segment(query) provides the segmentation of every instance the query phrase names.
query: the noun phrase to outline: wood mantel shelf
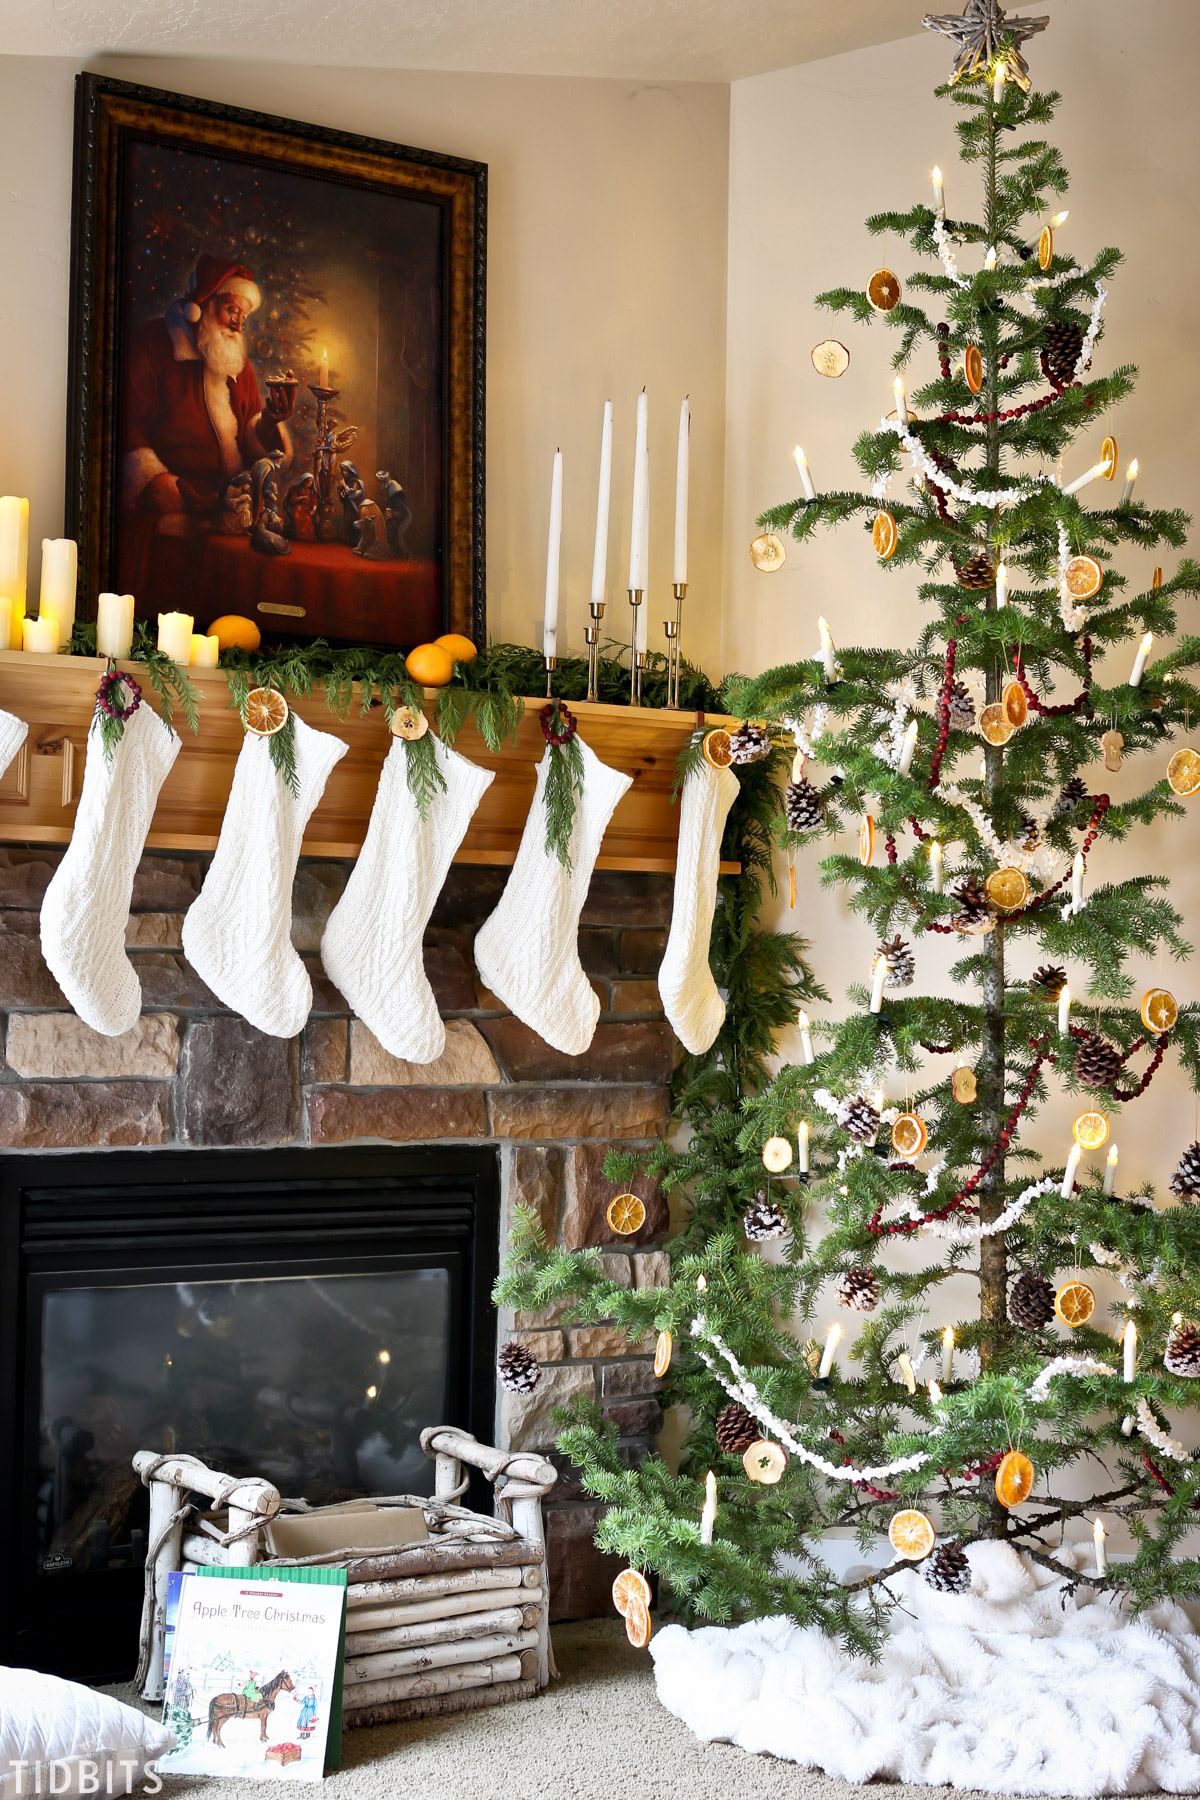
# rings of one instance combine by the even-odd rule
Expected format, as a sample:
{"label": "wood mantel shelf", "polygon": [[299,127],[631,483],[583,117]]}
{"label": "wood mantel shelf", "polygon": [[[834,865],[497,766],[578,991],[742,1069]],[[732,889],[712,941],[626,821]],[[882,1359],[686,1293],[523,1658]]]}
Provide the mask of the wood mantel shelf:
{"label": "wood mantel shelf", "polygon": [[[0,707],[30,724],[26,744],[0,782],[0,842],[66,843],[72,834],[97,686],[107,664],[101,659],[0,651]],[[679,808],[670,801],[679,748],[704,716],[689,712],[572,702],[582,735],[602,761],[633,776],[633,785],[615,810],[598,859],[599,868],[669,872],[675,869]],[[160,796],[147,844],[154,849],[211,850],[215,847],[243,735],[222,671],[191,668],[188,674],[202,697],[198,735],[177,720],[184,745]],[[345,721],[334,718],[320,693],[295,704],[301,719],[346,741],[349,751],[333,770],[301,848],[306,856],[354,857],[361,848],[383,761],[392,742],[379,705],[362,716],[357,695]],[[545,746],[537,714],[544,700],[530,698],[515,741],[493,754],[469,723],[455,744],[470,761],[496,771],[455,860],[471,864],[512,864],[534,791],[535,768]],[[127,666],[153,700],[139,664]],[[709,714],[707,723],[725,723],[724,718]],[[736,872],[738,864],[722,864],[723,872]]]}

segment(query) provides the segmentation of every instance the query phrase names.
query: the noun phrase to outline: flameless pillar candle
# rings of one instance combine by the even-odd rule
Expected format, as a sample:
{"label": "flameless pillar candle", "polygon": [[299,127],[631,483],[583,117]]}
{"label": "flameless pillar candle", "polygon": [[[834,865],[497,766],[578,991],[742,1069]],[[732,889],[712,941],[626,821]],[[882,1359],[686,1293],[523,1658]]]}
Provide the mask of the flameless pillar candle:
{"label": "flameless pillar candle", "polygon": [[717,1508],[716,1479],[714,1472],[710,1469],[706,1476],[706,1496],[702,1512],[700,1539],[702,1545],[711,1545]]}
{"label": "flameless pillar candle", "polygon": [[190,640],[190,666],[198,667],[217,668],[219,661],[219,637],[215,635],[197,634],[193,633]]}
{"label": "flameless pillar candle", "polygon": [[1147,631],[1144,635],[1136,656],[1134,664],[1130,675],[1128,685],[1132,687],[1140,686],[1149,652],[1153,642],[1153,632]]}
{"label": "flameless pillar candle", "polygon": [[915,1394],[916,1388],[915,1372],[908,1351],[904,1351],[899,1354],[897,1361],[904,1383],[909,1394]]}
{"label": "flameless pillar candle", "polygon": [[190,658],[191,642],[194,620],[192,616],[176,612],[158,614],[158,632],[157,649],[180,665],[187,666]]}
{"label": "flameless pillar candle", "polygon": [[646,585],[646,549],[648,541],[648,415],[646,390],[642,389],[637,402],[629,573],[628,586],[630,590],[644,592]]}
{"label": "flameless pillar candle", "polygon": [[1071,1198],[1082,1153],[1081,1147],[1077,1144],[1073,1144],[1067,1160],[1061,1191],[1061,1197],[1065,1199]]}
{"label": "flameless pillar candle", "polygon": [[1101,1520],[1097,1518],[1094,1524],[1094,1542],[1097,1576],[1103,1576],[1107,1570],[1107,1558],[1105,1532]]}
{"label": "flameless pillar candle", "polygon": [[563,469],[561,449],[557,449],[553,460],[546,574],[543,637],[543,656],[553,660],[557,654],[557,623],[558,615],[562,514],[562,483]]}
{"label": "flameless pillar candle", "polygon": [[1121,504],[1125,504],[1131,500],[1139,469],[1138,459],[1134,457],[1128,466],[1125,482],[1121,498]]}
{"label": "flameless pillar candle", "polygon": [[127,658],[131,652],[134,615],[134,596],[109,593],[101,593],[98,598],[96,630],[97,655],[117,659]]}
{"label": "flameless pillar candle", "polygon": [[22,647],[27,652],[56,654],[59,647],[59,634],[57,621],[53,619],[32,619],[27,617],[22,620],[23,643]]}
{"label": "flameless pillar candle", "polygon": [[53,619],[57,622],[60,646],[69,647],[75,619],[77,576],[77,545],[70,539],[52,540],[43,539],[42,554],[39,616],[43,619]]}
{"label": "flameless pillar candle", "polygon": [[817,497],[806,456],[801,446],[796,444],[794,454],[806,501],[813,501]]}
{"label": "flameless pillar candle", "polygon": [[1103,1186],[1103,1192],[1106,1197],[1112,1197],[1115,1191],[1115,1182],[1119,1157],[1117,1145],[1113,1143],[1109,1150],[1106,1163]]}
{"label": "flameless pillar candle", "polygon": [[804,1065],[811,1065],[815,1060],[810,1028],[810,1023],[807,1013],[801,1009],[798,1015],[798,1027],[800,1032],[802,1056]]}
{"label": "flameless pillar candle", "polygon": [[19,645],[21,641],[20,624],[25,615],[27,573],[29,500],[12,496],[0,497],[0,596],[11,601],[11,637]]}
{"label": "flameless pillar candle", "polygon": [[873,979],[869,1009],[872,1014],[878,1014],[881,1009],[884,984],[888,973],[888,962],[886,956],[878,955],[875,960],[873,972]]}
{"label": "flameless pillar candle", "polygon": [[607,567],[607,551],[610,515],[613,411],[611,401],[606,400],[603,415],[600,463],[598,489],[595,542],[591,590],[591,601],[602,604],[605,598]]}
{"label": "flameless pillar candle", "polygon": [[942,1368],[941,1379],[944,1384],[949,1385],[953,1377],[953,1362],[955,1339],[953,1327],[946,1327],[942,1335]]}
{"label": "flameless pillar candle", "polygon": [[797,1134],[798,1160],[797,1164],[799,1173],[808,1173],[810,1169],[810,1129],[807,1121],[801,1121],[798,1127]]}
{"label": "flameless pillar candle", "polygon": [[1135,1322],[1131,1318],[1126,1321],[1122,1337],[1123,1359],[1123,1378],[1126,1383],[1130,1383],[1134,1380],[1136,1372],[1137,1338],[1137,1330]]}
{"label": "flameless pillar candle", "polygon": [[684,397],[680,411],[677,457],[674,564],[673,581],[675,585],[685,585],[687,581],[687,555],[690,433],[690,413],[688,397]]}
{"label": "flameless pillar candle", "polygon": [[820,655],[823,665],[826,684],[836,684],[837,673],[833,642],[829,627],[824,617],[819,617],[818,622],[821,646]]}
{"label": "flameless pillar candle", "polygon": [[940,216],[944,216],[945,208],[945,199],[943,175],[940,166],[935,165],[932,171],[932,177],[935,205],[935,209]]}
{"label": "flameless pillar candle", "polygon": [[818,1379],[824,1379],[829,1376],[833,1363],[841,1333],[841,1326],[835,1322],[830,1325],[824,1349],[818,1371]]}
{"label": "flameless pillar candle", "polygon": [[1068,984],[1064,983],[1058,996],[1057,1026],[1058,1036],[1067,1036],[1069,1028],[1069,1013],[1071,997]]}
{"label": "flameless pillar candle", "polygon": [[12,623],[12,602],[9,598],[0,596],[0,649],[7,649],[13,647],[11,643]]}

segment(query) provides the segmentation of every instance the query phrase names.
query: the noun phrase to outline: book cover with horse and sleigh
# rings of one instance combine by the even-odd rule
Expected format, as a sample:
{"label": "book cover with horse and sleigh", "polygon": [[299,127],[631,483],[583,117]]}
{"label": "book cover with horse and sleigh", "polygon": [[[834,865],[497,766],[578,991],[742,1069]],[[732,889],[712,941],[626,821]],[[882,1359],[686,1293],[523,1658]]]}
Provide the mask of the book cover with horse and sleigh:
{"label": "book cover with horse and sleigh", "polygon": [[262,1569],[215,1567],[169,1576],[167,1620],[164,1721],[176,1735],[176,1745],[158,1761],[162,1773],[190,1773],[317,1782],[340,1762],[342,1682],[346,1588],[346,1571],[324,1567]]}

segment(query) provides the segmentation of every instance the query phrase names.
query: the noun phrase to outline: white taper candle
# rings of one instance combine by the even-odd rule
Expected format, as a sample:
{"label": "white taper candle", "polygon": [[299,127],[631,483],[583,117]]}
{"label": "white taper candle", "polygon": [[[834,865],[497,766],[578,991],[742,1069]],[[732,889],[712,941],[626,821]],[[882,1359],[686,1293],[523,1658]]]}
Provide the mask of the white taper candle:
{"label": "white taper candle", "polygon": [[1069,985],[1064,982],[1058,997],[1057,1020],[1058,1036],[1067,1036],[1069,1028],[1069,1014],[1071,999]]}
{"label": "white taper candle", "polygon": [[811,501],[817,497],[805,453],[798,443],[794,451],[795,460],[806,500]]}
{"label": "white taper candle", "polygon": [[810,1028],[810,1022],[806,1012],[802,1009],[798,1015],[798,1026],[800,1033],[802,1058],[805,1065],[811,1065],[815,1059],[814,1051]]}
{"label": "white taper candle", "polygon": [[1140,685],[1144,672],[1149,652],[1153,642],[1153,632],[1147,631],[1142,638],[1129,679],[1128,686],[1135,687]]}
{"label": "white taper candle", "polygon": [[646,391],[644,387],[637,400],[632,505],[629,574],[628,587],[632,590],[644,592],[646,585],[646,570],[644,558],[643,522],[648,505],[648,416]]}
{"label": "white taper candle", "polygon": [[1073,1144],[1067,1160],[1061,1191],[1061,1197],[1065,1199],[1071,1198],[1082,1153],[1081,1147],[1077,1144]]}
{"label": "white taper candle", "polygon": [[1107,1157],[1103,1185],[1103,1192],[1106,1197],[1112,1197],[1115,1191],[1115,1185],[1119,1156],[1117,1144],[1113,1143],[1110,1147]]}
{"label": "white taper candle", "polygon": [[561,449],[556,449],[553,462],[548,535],[543,635],[543,653],[545,658],[555,658],[557,654],[557,629],[559,601],[563,491],[563,465]]}
{"label": "white taper candle", "polygon": [[830,1325],[818,1372],[818,1378],[823,1379],[828,1377],[835,1357],[837,1346],[841,1336],[841,1326],[835,1322]]}
{"label": "white taper candle", "polygon": [[605,598],[607,570],[607,555],[610,518],[613,412],[611,400],[605,402],[603,414],[597,505],[595,542],[590,598],[595,602],[602,603]]}
{"label": "white taper candle", "polygon": [[687,582],[687,561],[689,481],[690,421],[689,400],[686,396],[681,404],[677,453],[676,496],[673,582],[679,586]]}

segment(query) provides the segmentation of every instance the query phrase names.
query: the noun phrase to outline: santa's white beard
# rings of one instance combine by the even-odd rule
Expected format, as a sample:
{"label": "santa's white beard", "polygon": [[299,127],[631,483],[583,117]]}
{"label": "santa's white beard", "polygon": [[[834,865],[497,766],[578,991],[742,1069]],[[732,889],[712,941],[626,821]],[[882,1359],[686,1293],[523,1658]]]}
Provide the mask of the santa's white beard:
{"label": "santa's white beard", "polygon": [[196,329],[197,348],[209,368],[218,376],[236,379],[243,370],[246,360],[246,349],[243,335],[221,326],[206,310],[202,315]]}

